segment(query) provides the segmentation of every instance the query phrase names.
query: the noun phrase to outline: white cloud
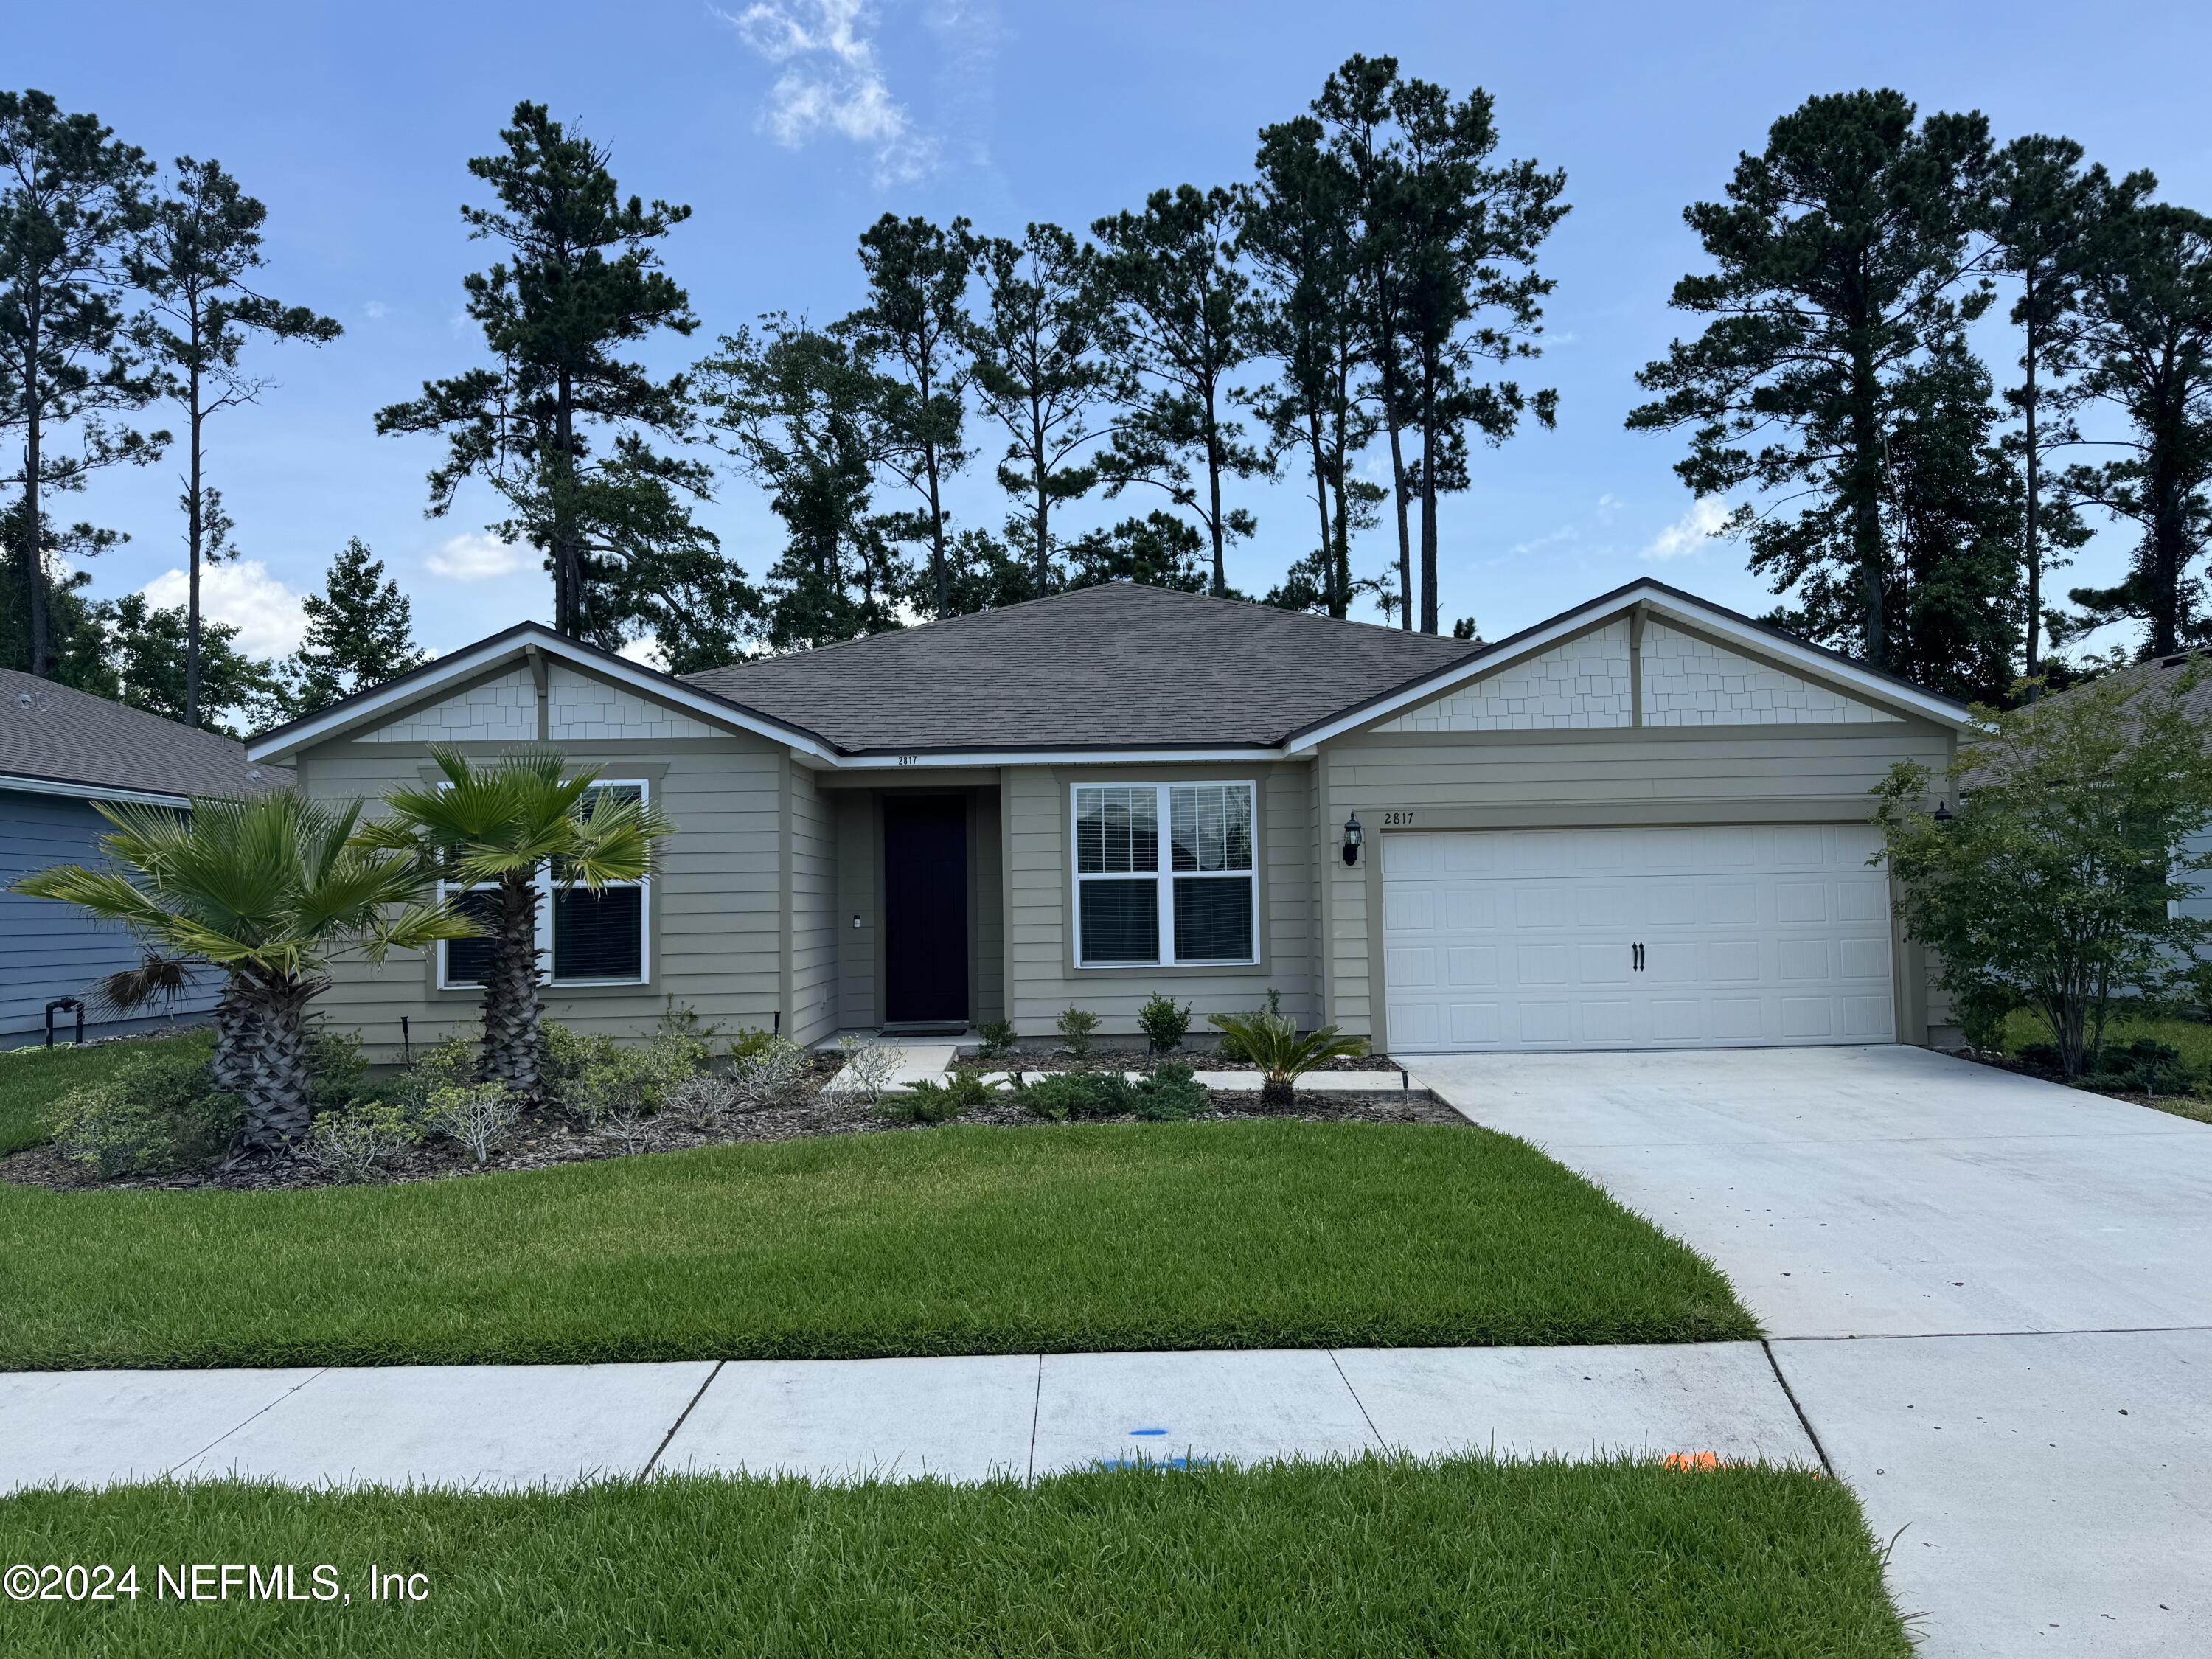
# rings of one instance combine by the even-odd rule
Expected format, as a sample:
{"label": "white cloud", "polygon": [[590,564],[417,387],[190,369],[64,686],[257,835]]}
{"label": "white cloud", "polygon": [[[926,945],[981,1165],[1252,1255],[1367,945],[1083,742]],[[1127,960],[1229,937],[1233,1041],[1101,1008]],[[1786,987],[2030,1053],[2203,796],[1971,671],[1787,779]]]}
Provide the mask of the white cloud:
{"label": "white cloud", "polygon": [[379,300],[371,300],[363,304],[362,310],[367,318],[373,321],[381,319],[389,314],[389,307],[385,302]]}
{"label": "white cloud", "polygon": [[1641,558],[1654,561],[1667,561],[1698,552],[1707,540],[1723,530],[1729,515],[1729,507],[1720,498],[1701,497],[1676,521],[1662,529],[1640,552]]}
{"label": "white cloud", "polygon": [[[204,617],[240,628],[236,647],[252,656],[288,655],[300,646],[306,627],[299,595],[269,574],[262,561],[243,560],[202,568],[201,605]],[[184,605],[188,597],[188,577],[183,569],[171,569],[142,590],[150,605],[165,609]]]}
{"label": "white cloud", "polygon": [[1601,523],[1610,524],[1617,518],[1623,504],[1618,496],[1609,491],[1602,494],[1597,499],[1595,510],[1598,518]]}
{"label": "white cloud", "polygon": [[1573,526],[1564,526],[1553,531],[1516,544],[1508,550],[1508,556],[1517,556],[1538,551],[1577,539],[1578,532]]}
{"label": "white cloud", "polygon": [[462,582],[485,580],[509,574],[522,567],[521,550],[486,532],[468,532],[452,537],[426,557],[426,568],[435,575]]}
{"label": "white cloud", "polygon": [[756,0],[740,14],[709,8],[734,28],[746,46],[769,63],[782,66],[760,122],[779,145],[799,149],[820,133],[830,133],[872,149],[879,183],[911,181],[932,172],[938,156],[935,141],[917,131],[906,107],[894,97],[878,65],[871,31],[876,19],[864,0]]}
{"label": "white cloud", "polygon": [[656,636],[648,634],[623,644],[617,652],[619,656],[645,666],[665,672],[667,665],[665,655]]}

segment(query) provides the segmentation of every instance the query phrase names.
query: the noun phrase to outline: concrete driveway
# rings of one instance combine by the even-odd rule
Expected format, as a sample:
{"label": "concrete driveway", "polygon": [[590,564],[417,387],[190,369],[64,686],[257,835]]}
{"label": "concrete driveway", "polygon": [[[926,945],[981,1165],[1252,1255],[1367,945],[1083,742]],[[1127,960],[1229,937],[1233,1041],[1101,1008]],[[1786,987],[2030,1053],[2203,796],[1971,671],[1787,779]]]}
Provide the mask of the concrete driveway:
{"label": "concrete driveway", "polygon": [[1771,1334],[1770,1352],[1830,1464],[1856,1489],[1878,1533],[1893,1537],[1892,1586],[1934,1656],[2212,1654],[2212,1127],[1909,1048],[1427,1057],[1413,1074],[1478,1122],[1526,1138],[1717,1261]]}

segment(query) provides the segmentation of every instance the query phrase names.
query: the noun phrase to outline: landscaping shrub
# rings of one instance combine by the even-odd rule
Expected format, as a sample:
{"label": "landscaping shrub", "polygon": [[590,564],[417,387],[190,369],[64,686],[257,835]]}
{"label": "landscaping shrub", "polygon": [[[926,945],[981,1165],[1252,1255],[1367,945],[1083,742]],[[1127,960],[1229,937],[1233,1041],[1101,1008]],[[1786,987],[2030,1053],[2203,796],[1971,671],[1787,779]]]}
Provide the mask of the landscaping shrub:
{"label": "landscaping shrub", "polygon": [[732,1105],[741,1109],[751,1110],[775,1104],[804,1088],[812,1079],[812,1058],[805,1047],[779,1036],[763,1035],[763,1042],[734,1045],[728,1075]]}
{"label": "landscaping shrub", "polygon": [[1195,1081],[1194,1069],[1187,1064],[1167,1062],[1156,1066],[1150,1074],[1139,1079],[1133,1088],[1133,1109],[1138,1117],[1152,1121],[1183,1121],[1207,1109],[1211,1103],[1208,1091]]}
{"label": "landscaping shrub", "polygon": [[832,1082],[833,1091],[843,1097],[863,1096],[870,1105],[878,1104],[901,1060],[901,1051],[895,1047],[858,1036],[842,1039],[839,1047],[845,1062]]}
{"label": "landscaping shrub", "polygon": [[643,1150],[651,1141],[652,1121],[662,1109],[671,1092],[697,1072],[691,1063],[691,1051],[684,1042],[656,1040],[640,1048],[621,1048],[605,1038],[584,1039],[589,1056],[580,1073],[568,1085],[560,1103],[568,1112],[596,1130],[613,1134],[629,1153]]}
{"label": "landscaping shrub", "polygon": [[493,1082],[466,1086],[438,1089],[430,1098],[426,1121],[427,1127],[469,1150],[479,1167],[485,1164],[490,1152],[501,1144],[520,1118],[520,1101],[503,1083]]}
{"label": "landscaping shrub", "polygon": [[366,1091],[368,1066],[362,1041],[356,1032],[337,1030],[319,1024],[310,1029],[311,1098],[315,1114],[340,1109],[360,1100]]}
{"label": "landscaping shrub", "polygon": [[1016,1030],[1012,1022],[1000,1020],[981,1023],[977,1028],[981,1044],[981,1057],[986,1060],[1000,1059],[1012,1051],[1018,1040]]}
{"label": "landscaping shrub", "polygon": [[[546,1099],[568,1109],[568,1095],[588,1070],[606,1063],[620,1051],[611,1039],[601,1034],[583,1035],[554,1021],[541,1022],[542,1052],[539,1068],[540,1084]],[[472,1064],[465,1076],[471,1081],[477,1075],[477,1068]]]}
{"label": "landscaping shrub", "polygon": [[213,1156],[227,1146],[244,1124],[244,1102],[214,1087],[212,1041],[196,1036],[151,1043],[102,1081],[70,1089],[55,1104],[53,1139],[64,1156],[89,1167],[104,1178],[170,1172]]}
{"label": "landscaping shrub", "polygon": [[1140,1007],[1137,1018],[1153,1054],[1165,1054],[1179,1048],[1188,1030],[1192,1017],[1192,1004],[1177,1005],[1171,996],[1155,994]]}
{"label": "landscaping shrub", "polygon": [[305,1161],[337,1182],[356,1182],[370,1180],[392,1158],[420,1143],[424,1132],[420,1120],[402,1103],[369,1099],[318,1114],[300,1151]]}
{"label": "landscaping shrub", "polygon": [[[1209,1022],[1222,1030],[1218,1050],[1224,1059],[1242,1063],[1255,1063],[1253,1055],[1245,1050],[1237,1032],[1210,1015]],[[1245,1020],[1258,1019],[1263,1013],[1269,1018],[1280,1018],[1280,994],[1279,989],[1270,987],[1266,992],[1267,1004],[1264,1011],[1254,1010],[1239,1018]]]}
{"label": "landscaping shrub", "polygon": [[1018,1091],[1018,1098],[1024,1109],[1033,1115],[1060,1121],[1089,1114],[1093,1094],[1088,1073],[1049,1073],[1033,1075]]}
{"label": "landscaping shrub", "polygon": [[969,1076],[963,1079],[949,1073],[945,1083],[925,1079],[909,1085],[904,1092],[884,1094],[874,1108],[881,1116],[894,1121],[933,1124],[950,1121],[974,1106],[983,1104],[988,1097],[979,1079]]}
{"label": "landscaping shrub", "polygon": [[1056,1019],[1056,1028],[1065,1041],[1067,1053],[1074,1058],[1085,1058],[1090,1054],[1091,1038],[1098,1024],[1098,1016],[1072,1005],[1061,1012]]}
{"label": "landscaping shrub", "polygon": [[[2078,1081],[2099,1091],[2151,1096],[2182,1095],[2190,1091],[2198,1080],[2176,1047],[2151,1037],[2139,1037],[2125,1045],[2107,1044],[2096,1054],[2094,1066],[2085,1070]],[[2022,1046],[2014,1056],[2026,1066],[2063,1076],[2063,1056],[2057,1044],[2040,1041]]]}
{"label": "landscaping shrub", "polygon": [[478,1038],[473,1031],[460,1031],[417,1050],[411,1062],[386,1082],[380,1092],[408,1109],[418,1120],[427,1116],[433,1096],[441,1089],[464,1087],[476,1081],[479,1067]]}
{"label": "landscaping shrub", "polygon": [[735,1089],[728,1074],[703,1072],[682,1080],[668,1091],[664,1109],[702,1132],[715,1128],[736,1105]]}
{"label": "landscaping shrub", "polygon": [[1264,1107],[1284,1109],[1293,1103],[1296,1079],[1334,1057],[1359,1055],[1367,1052],[1365,1039],[1342,1035],[1334,1025],[1301,1035],[1294,1020],[1274,1011],[1273,993],[1270,1011],[1243,1015],[1212,1015],[1208,1019],[1224,1033],[1224,1046],[1233,1039],[1241,1055],[1262,1072],[1261,1103]]}
{"label": "landscaping shrub", "polygon": [[693,1071],[703,1070],[711,1061],[714,1039],[720,1035],[720,1026],[703,1021],[695,1008],[687,1004],[679,1004],[672,994],[666,997],[664,1009],[657,1024],[653,1042],[684,1057]]}

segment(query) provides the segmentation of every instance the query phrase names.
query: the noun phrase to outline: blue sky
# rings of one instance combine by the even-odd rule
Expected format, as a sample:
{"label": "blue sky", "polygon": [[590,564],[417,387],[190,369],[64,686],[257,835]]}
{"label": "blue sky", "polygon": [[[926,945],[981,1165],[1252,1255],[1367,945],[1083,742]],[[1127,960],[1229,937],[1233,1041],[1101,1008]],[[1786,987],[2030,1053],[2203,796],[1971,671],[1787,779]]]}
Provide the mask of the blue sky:
{"label": "blue sky", "polygon": [[[210,461],[248,564],[213,580],[210,609],[246,624],[251,647],[288,648],[297,605],[349,534],[366,537],[412,594],[423,641],[444,650],[549,607],[544,574],[482,535],[491,502],[470,496],[444,521],[422,515],[434,441],[375,438],[372,411],[478,359],[479,340],[459,316],[461,275],[485,262],[455,211],[476,195],[464,161],[486,150],[517,98],[534,98],[611,147],[623,187],[692,204],[696,216],[665,246],[704,325],[694,342],[655,352],[671,368],[763,310],[836,317],[857,301],[856,234],[882,211],[968,216],[994,233],[1046,218],[1078,228],[1162,185],[1244,177],[1260,125],[1299,112],[1348,52],[1395,53],[1409,73],[1494,94],[1506,149],[1565,167],[1572,212],[1552,241],[1548,356],[1532,378],[1561,390],[1560,427],[1477,455],[1473,489],[1441,514],[1445,617],[1473,614],[1493,639],[1644,573],[1753,611],[1771,603],[1732,543],[1702,540],[1672,464],[1680,441],[1623,432],[1635,372],[1678,331],[1666,293],[1698,258],[1680,210],[1720,190],[1739,149],[1760,147],[1767,124],[1813,93],[1891,83],[1929,109],[1980,107],[2002,138],[2033,130],[2069,133],[2116,170],[2153,167],[2169,200],[2212,208],[2212,137],[2203,102],[2212,9],[2183,5],[1552,6],[1156,3],[1019,4],[1012,0],[634,0],[623,4],[395,3],[40,8],[11,24],[9,78],[96,113],[155,157],[216,156],[270,207],[269,289],[343,320],[338,343],[263,350],[258,366],[282,381],[261,406],[222,417]],[[96,479],[86,509],[133,539],[94,565],[95,592],[179,592],[176,466]],[[1249,490],[1261,532],[1232,555],[1231,581],[1261,590],[1304,547],[1310,511],[1291,484]],[[754,576],[775,557],[776,530],[752,487],[729,478],[704,517]],[[963,521],[998,526],[1005,509],[982,465],[952,498]],[[2065,580],[2109,580],[2125,558],[2120,538],[2102,538]],[[1390,555],[1385,531],[1356,556],[1370,568]],[[1089,509],[1098,519],[1157,504],[1135,497]]]}

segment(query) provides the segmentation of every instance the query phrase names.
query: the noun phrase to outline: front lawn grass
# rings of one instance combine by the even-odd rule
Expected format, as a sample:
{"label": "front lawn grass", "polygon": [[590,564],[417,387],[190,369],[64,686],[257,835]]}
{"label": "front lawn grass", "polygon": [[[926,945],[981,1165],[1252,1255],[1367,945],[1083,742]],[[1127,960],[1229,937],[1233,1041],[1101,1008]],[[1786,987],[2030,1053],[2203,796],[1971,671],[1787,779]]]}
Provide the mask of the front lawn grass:
{"label": "front lawn grass", "polygon": [[[0,1633],[10,1655],[459,1654],[558,1656],[649,1651],[750,1655],[1434,1655],[1907,1659],[1911,1652],[1866,1527],[1847,1488],[1806,1472],[1754,1468],[1680,1474],[1649,1462],[1580,1464],[1370,1460],[1165,1473],[1129,1468],[965,1488],[925,1482],[823,1487],[796,1480],[684,1478],[515,1496],[362,1491],[322,1494],[233,1484],[22,1494],[0,1502],[10,1561],[137,1564],[141,1597],[102,1604],[0,1603]],[[351,1603],[155,1601],[155,1563],[292,1564],[303,1595],[315,1564],[331,1564]],[[368,1601],[370,1563],[385,1573],[422,1574],[427,1600]]]}
{"label": "front lawn grass", "polygon": [[809,1358],[1228,1347],[1658,1342],[1752,1338],[1758,1331],[1717,1267],[1522,1141],[1474,1127],[1249,1121],[1019,1128],[963,1127],[729,1146],[508,1174],[383,1186],[258,1192],[0,1190],[0,1368],[197,1367]]}

